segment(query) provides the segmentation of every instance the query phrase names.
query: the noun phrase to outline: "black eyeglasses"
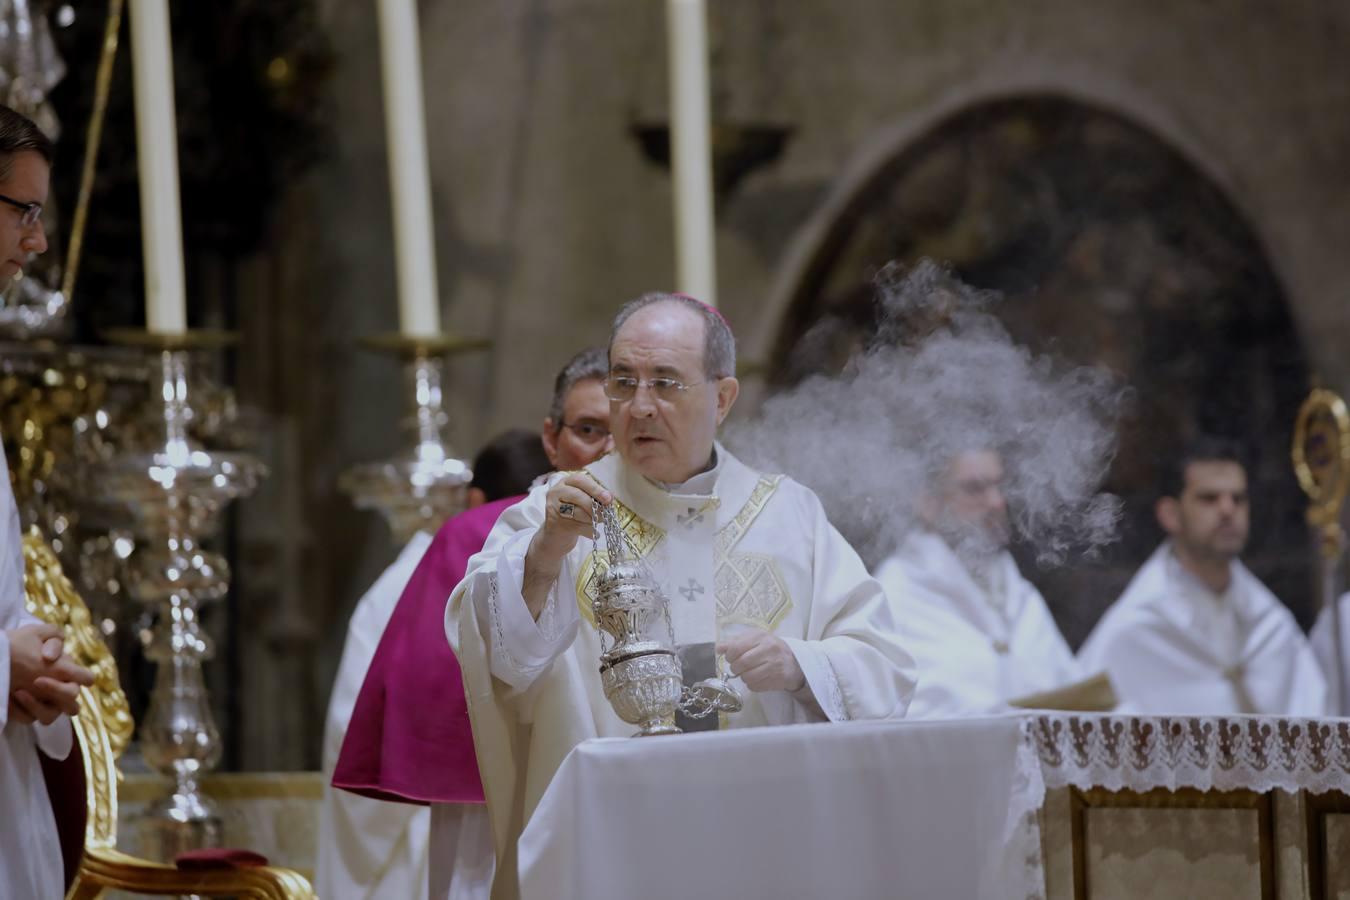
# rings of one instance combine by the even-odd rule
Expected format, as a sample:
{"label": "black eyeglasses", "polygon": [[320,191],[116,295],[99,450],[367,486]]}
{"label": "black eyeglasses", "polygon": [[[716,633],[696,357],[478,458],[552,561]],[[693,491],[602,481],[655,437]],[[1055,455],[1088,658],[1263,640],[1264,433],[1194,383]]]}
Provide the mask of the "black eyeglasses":
{"label": "black eyeglasses", "polygon": [[32,202],[21,202],[0,193],[0,201],[22,211],[21,220],[21,225],[26,228],[32,226],[40,219],[43,208],[42,203]]}

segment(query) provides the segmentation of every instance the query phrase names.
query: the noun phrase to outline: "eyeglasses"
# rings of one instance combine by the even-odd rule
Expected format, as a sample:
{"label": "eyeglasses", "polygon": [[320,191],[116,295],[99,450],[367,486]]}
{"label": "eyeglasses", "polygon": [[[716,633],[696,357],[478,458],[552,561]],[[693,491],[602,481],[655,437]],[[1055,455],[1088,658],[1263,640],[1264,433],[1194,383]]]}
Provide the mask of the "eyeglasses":
{"label": "eyeglasses", "polygon": [[21,202],[0,193],[0,201],[22,211],[20,222],[23,227],[30,227],[40,219],[43,208],[42,203],[32,202]]}
{"label": "eyeglasses", "polygon": [[587,422],[573,423],[563,422],[560,427],[570,429],[581,440],[585,443],[590,444],[600,443],[608,439],[611,432],[606,428],[597,424]]}
{"label": "eyeglasses", "polygon": [[692,387],[708,383],[708,381],[687,384],[673,378],[661,377],[646,380],[624,375],[610,375],[605,382],[605,393],[609,399],[618,402],[626,402],[634,399],[639,389],[644,385],[651,389],[658,399],[668,402],[674,402],[685,392]]}

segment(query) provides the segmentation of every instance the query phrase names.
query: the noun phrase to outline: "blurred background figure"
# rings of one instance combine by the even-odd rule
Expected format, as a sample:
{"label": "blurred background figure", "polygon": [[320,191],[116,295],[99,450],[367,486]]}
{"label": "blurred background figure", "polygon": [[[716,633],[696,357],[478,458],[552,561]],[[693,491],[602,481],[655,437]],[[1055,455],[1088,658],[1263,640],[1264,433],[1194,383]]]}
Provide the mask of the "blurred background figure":
{"label": "blurred background figure", "polygon": [[1039,592],[1023,577],[1008,549],[1011,529],[1004,489],[1004,466],[1000,455],[994,450],[972,450],[953,457],[918,501],[923,527],[914,529],[895,552],[875,572],[891,597],[906,645],[919,664],[919,681],[909,715],[916,717],[940,717],[988,713],[1005,709],[1009,700],[1067,685],[1079,678],[1079,667]]}
{"label": "blurred background figure", "polygon": [[1315,716],[1328,712],[1327,682],[1309,643],[1287,608],[1239,561],[1251,528],[1247,472],[1239,448],[1229,442],[1201,438],[1175,459],[1156,505],[1157,520],[1168,536],[1097,625],[1078,655],[1085,669],[1107,671],[1125,703],[1136,712],[1175,714],[1251,713]]}

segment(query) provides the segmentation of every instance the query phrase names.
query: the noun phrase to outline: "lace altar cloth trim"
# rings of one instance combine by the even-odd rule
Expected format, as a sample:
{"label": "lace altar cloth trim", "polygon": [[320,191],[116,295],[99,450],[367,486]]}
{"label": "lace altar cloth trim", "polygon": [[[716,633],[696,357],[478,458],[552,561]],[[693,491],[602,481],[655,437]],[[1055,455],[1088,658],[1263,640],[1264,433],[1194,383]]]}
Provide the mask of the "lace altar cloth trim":
{"label": "lace altar cloth trim", "polygon": [[1039,812],[1043,805],[1046,785],[1031,732],[1032,720],[1024,720],[1018,745],[1013,784],[1013,794],[1008,816],[1002,863],[1006,896],[1020,900],[1045,900],[1045,878],[1042,855],[1042,841]]}
{"label": "lace altar cloth trim", "polygon": [[1233,789],[1325,792],[1335,790],[1350,791],[1350,719],[1281,718],[1262,716],[1185,717],[1062,714],[1034,716],[1025,723],[1027,737],[1036,747],[1045,786],[1145,791],[1157,788]]}

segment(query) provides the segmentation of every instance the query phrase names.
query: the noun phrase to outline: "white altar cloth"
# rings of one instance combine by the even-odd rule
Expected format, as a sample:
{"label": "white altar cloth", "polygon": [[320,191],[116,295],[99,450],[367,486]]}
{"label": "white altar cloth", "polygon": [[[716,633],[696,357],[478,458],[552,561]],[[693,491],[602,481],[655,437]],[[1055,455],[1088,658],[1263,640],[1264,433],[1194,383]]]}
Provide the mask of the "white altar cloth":
{"label": "white altar cloth", "polygon": [[640,739],[605,739],[582,742],[564,761],[519,840],[522,898],[585,897],[589,900],[712,897],[765,898],[1021,898],[1038,895],[1044,884],[1034,814],[1044,797],[1039,768],[1023,715],[946,721],[876,722],[785,726]]}

